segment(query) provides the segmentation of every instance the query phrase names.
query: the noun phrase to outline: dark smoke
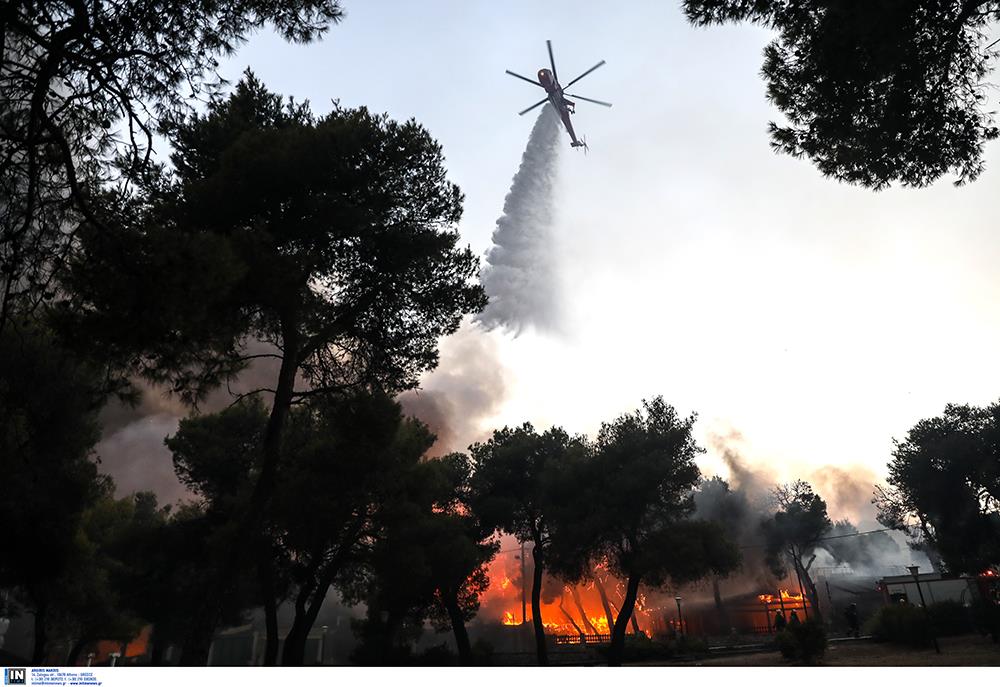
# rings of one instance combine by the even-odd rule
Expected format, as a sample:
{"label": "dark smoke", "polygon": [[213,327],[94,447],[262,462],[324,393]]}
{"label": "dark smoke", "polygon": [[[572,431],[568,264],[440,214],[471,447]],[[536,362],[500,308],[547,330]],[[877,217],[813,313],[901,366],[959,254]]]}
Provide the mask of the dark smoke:
{"label": "dark smoke", "polygon": [[761,502],[769,500],[769,492],[777,482],[776,476],[770,471],[758,466],[750,466],[740,452],[738,447],[744,440],[742,434],[735,429],[731,429],[725,434],[712,433],[709,437],[709,443],[711,447],[722,459],[726,465],[729,472],[728,484],[733,489],[744,493],[747,499],[761,507]]}
{"label": "dark smoke", "polygon": [[438,438],[431,451],[435,456],[454,451],[465,451],[469,445],[484,438],[490,430],[482,424],[498,412],[507,395],[505,372],[499,360],[496,342],[491,336],[475,325],[467,323],[459,332],[441,342],[440,366],[423,380],[421,389],[404,393],[398,398],[405,412],[425,422]]}
{"label": "dark smoke", "polygon": [[[140,400],[134,408],[116,402],[108,405],[101,414],[102,438],[96,449],[103,471],[114,478],[119,496],[139,491],[153,491],[161,503],[171,503],[191,496],[174,474],[171,454],[164,444],[164,438],[176,431],[180,419],[190,414],[192,410],[162,388],[151,386],[141,381],[135,381],[140,393]],[[238,395],[255,389],[273,387],[280,362],[273,358],[257,358],[230,384],[214,391],[198,408],[198,412],[207,413],[217,412],[229,406]],[[247,347],[246,355],[258,355],[273,352],[273,348],[255,341]]]}
{"label": "dark smoke", "polygon": [[[901,538],[884,532],[831,539],[826,538],[881,529],[875,520],[872,498],[876,477],[873,472],[862,466],[843,467],[827,465],[811,471],[803,477],[825,501],[834,526],[816,546],[816,567],[849,566],[854,573],[881,574],[924,557],[901,542]],[[769,496],[779,481],[775,473],[766,468],[749,464],[738,449],[744,438],[738,431],[732,430],[725,434],[714,434],[708,439],[712,449],[720,455],[729,470],[728,484],[732,490],[728,493],[719,486],[720,479],[706,480],[695,497],[698,516],[720,521],[736,535],[744,553],[744,574],[765,566],[757,564],[760,541],[759,523],[773,514],[774,505]],[[731,523],[743,523],[742,528]]]}

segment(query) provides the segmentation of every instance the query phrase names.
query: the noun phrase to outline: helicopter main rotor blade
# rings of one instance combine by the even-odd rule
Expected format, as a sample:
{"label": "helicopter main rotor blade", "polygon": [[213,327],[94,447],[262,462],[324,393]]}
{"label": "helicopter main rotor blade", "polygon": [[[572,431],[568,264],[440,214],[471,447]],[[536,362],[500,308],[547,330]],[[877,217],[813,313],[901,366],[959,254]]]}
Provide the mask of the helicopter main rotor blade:
{"label": "helicopter main rotor blade", "polygon": [[602,60],[594,66],[589,69],[568,83],[563,87],[564,89],[568,88],[606,63],[604,60]]}
{"label": "helicopter main rotor blade", "polygon": [[547,97],[536,103],[524,110],[518,113],[519,115],[523,115],[532,110],[542,105],[548,101],[548,97]]}
{"label": "helicopter main rotor blade", "polygon": [[554,80],[558,83],[558,79],[553,53],[551,41],[547,40],[546,42],[551,64],[553,76]]}
{"label": "helicopter main rotor blade", "polygon": [[537,81],[521,75],[513,72],[509,70],[505,70],[507,74],[523,80],[540,87],[543,87],[542,84]]}
{"label": "helicopter main rotor blade", "polygon": [[593,99],[585,97],[572,94],[566,93],[566,96],[574,98],[596,104],[608,107],[612,107],[612,104],[607,102]]}

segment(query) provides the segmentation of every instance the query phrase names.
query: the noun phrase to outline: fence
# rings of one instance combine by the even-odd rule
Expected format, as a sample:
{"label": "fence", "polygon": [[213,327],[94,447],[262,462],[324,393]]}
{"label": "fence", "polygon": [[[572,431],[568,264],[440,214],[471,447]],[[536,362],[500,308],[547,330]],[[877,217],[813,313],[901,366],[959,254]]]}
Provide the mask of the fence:
{"label": "fence", "polygon": [[555,645],[578,645],[607,644],[612,640],[610,634],[585,634],[583,635],[557,635],[553,637]]}

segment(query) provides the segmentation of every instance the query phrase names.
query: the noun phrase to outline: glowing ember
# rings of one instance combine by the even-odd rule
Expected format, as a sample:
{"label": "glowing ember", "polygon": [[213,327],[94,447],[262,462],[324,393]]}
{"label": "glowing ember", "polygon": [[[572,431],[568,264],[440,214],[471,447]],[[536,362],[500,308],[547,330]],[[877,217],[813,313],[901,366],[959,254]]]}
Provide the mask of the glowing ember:
{"label": "glowing ember", "polygon": [[511,585],[511,581],[509,577],[505,576],[501,582],[501,589],[505,590]]}
{"label": "glowing ember", "polygon": [[779,603],[782,601],[786,601],[792,603],[801,603],[803,600],[803,596],[799,594],[792,595],[787,589],[780,589],[780,601],[778,596],[767,594],[762,594],[758,595],[758,599],[763,603],[769,604],[772,603]]}

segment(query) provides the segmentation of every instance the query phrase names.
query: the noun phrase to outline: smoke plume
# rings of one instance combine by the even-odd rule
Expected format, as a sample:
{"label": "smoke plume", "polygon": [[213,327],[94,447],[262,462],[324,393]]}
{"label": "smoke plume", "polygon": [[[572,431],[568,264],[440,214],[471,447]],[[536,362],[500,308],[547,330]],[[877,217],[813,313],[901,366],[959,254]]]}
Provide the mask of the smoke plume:
{"label": "smoke plume", "polygon": [[499,361],[496,342],[490,334],[469,322],[453,336],[442,341],[440,351],[440,366],[422,380],[421,389],[404,393],[398,399],[406,413],[415,417],[427,424],[437,437],[437,441],[430,451],[431,455],[442,455],[452,451],[465,451],[470,444],[484,438],[488,430],[483,423],[498,412],[507,395],[505,371]]}
{"label": "smoke plume", "polygon": [[[171,503],[191,496],[175,475],[171,453],[164,444],[165,437],[177,431],[180,419],[191,414],[192,410],[162,388],[149,385],[141,380],[134,380],[141,397],[133,408],[114,401],[103,409],[100,418],[102,438],[94,450],[100,459],[102,471],[114,478],[119,497],[138,491],[153,491],[161,503]],[[254,389],[272,387],[277,376],[279,364],[274,358],[257,358],[230,385],[215,390],[199,405],[199,412],[210,413],[221,411],[231,404],[236,396]],[[247,354],[273,353],[274,349],[267,344],[254,341],[247,346]]]}
{"label": "smoke plume", "polygon": [[489,298],[489,304],[477,320],[489,329],[500,327],[517,335],[529,327],[550,331],[559,329],[558,299],[554,267],[551,230],[555,214],[554,192],[559,136],[559,119],[555,110],[547,103],[542,109],[532,131],[519,168],[514,178],[492,238],[493,245],[486,255],[487,263],[481,274],[481,281]]}

